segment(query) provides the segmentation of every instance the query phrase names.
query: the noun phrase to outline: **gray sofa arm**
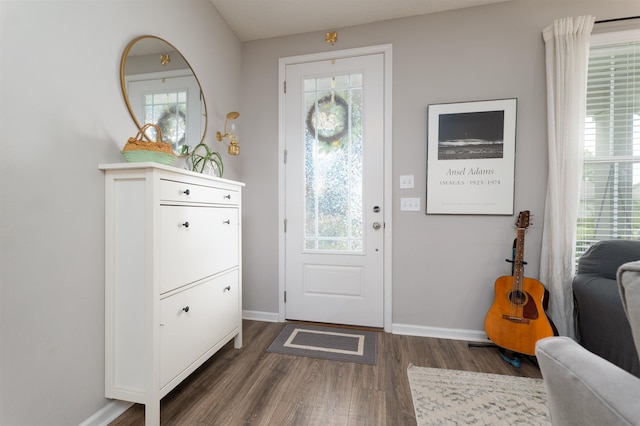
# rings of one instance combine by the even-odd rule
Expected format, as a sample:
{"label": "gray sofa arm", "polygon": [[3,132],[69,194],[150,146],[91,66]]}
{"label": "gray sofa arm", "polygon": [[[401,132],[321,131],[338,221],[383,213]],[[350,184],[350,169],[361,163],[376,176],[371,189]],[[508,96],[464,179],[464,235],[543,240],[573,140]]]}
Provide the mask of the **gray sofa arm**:
{"label": "gray sofa arm", "polygon": [[615,240],[607,240],[599,241],[591,245],[579,259],[576,275],[589,274],[594,274],[608,279],[616,280],[618,268],[623,264],[630,262],[636,261],[640,259],[640,241],[636,240],[626,240],[619,239]]}
{"label": "gray sofa arm", "polygon": [[620,295],[625,311],[625,313],[629,321],[636,349],[640,349],[640,261],[636,261],[627,263],[621,266],[617,273],[617,279]]}
{"label": "gray sofa arm", "polygon": [[574,299],[575,331],[577,339],[583,347],[639,377],[640,377],[640,362],[632,336],[630,324],[625,314],[616,279],[617,272],[621,265],[640,259],[640,240],[619,240],[605,240],[593,243],[579,259],[577,272],[572,283],[572,287]]}
{"label": "gray sofa arm", "polygon": [[640,379],[581,347],[578,343],[567,337],[550,337],[537,341],[536,354],[543,376],[548,395],[552,425],[640,425],[640,408],[638,404],[638,395],[640,395]]}

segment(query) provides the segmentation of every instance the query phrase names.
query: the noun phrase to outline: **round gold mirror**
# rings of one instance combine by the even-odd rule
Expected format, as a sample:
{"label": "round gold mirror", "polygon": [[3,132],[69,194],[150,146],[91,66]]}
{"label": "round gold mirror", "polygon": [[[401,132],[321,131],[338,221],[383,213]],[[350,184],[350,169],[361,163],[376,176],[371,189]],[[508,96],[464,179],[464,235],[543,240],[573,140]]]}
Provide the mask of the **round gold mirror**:
{"label": "round gold mirror", "polygon": [[[122,57],[120,71],[121,87],[126,105],[138,129],[149,123],[157,125],[161,130],[162,141],[171,143],[176,155],[181,156],[187,155],[199,144],[204,141],[207,127],[207,115],[205,99],[199,82],[189,63],[175,47],[161,38],[147,35],[135,38],[127,46]],[[151,141],[157,141],[155,127],[149,126],[144,136]]]}

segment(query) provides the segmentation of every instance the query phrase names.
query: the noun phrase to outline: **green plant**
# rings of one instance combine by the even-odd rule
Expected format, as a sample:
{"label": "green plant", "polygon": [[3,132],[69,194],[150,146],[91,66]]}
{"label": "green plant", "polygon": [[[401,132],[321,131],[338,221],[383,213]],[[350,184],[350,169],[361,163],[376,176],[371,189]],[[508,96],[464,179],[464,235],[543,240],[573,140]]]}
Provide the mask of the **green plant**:
{"label": "green plant", "polygon": [[187,161],[191,171],[195,171],[201,173],[205,173],[205,169],[209,166],[214,174],[217,172],[218,177],[222,177],[223,173],[223,163],[221,155],[217,152],[213,151],[204,143],[199,143],[193,150]]}

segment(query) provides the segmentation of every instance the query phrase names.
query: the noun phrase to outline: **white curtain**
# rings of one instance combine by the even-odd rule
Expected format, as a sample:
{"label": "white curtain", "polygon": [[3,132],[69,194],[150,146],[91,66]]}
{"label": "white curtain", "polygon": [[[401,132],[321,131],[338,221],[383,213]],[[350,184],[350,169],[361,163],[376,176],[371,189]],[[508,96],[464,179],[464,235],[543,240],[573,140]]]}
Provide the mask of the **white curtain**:
{"label": "white curtain", "polygon": [[573,316],[573,299],[571,285],[574,272],[575,235],[583,167],[584,131],[586,100],[586,84],[590,38],[595,19],[589,15],[575,18],[558,19],[543,31],[546,55],[548,147],[549,167],[545,207],[540,268],[540,280],[550,292],[548,313],[561,335],[574,337]]}

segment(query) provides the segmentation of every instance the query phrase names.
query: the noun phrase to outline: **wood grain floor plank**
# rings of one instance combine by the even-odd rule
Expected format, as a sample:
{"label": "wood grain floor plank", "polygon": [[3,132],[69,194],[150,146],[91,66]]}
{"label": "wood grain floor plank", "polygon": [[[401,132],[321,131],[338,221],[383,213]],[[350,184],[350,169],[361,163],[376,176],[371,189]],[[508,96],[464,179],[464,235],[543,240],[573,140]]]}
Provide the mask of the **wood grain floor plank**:
{"label": "wood grain floor plank", "polygon": [[351,391],[352,392],[350,400],[351,402],[347,426],[384,426],[386,421],[386,394],[384,391],[353,387]]}
{"label": "wood grain floor plank", "polygon": [[[320,390],[320,383],[322,372],[322,360],[285,355],[271,354],[273,356],[279,358],[283,358],[290,362],[290,367],[286,373],[289,380],[282,398],[285,401],[297,405],[305,406],[314,404],[318,398]],[[297,372],[297,374],[292,374],[289,372]]]}
{"label": "wood grain floor plank", "polygon": [[[416,424],[406,369],[411,364],[427,367],[454,369],[541,378],[540,371],[534,363],[523,359],[521,368],[516,368],[501,359],[497,349],[485,347],[469,347],[467,342],[460,341],[378,333],[378,358],[376,366],[269,353],[265,351],[283,328],[285,324],[254,321],[243,321],[244,347],[237,351],[230,342],[164,398],[161,404],[161,421],[163,426],[234,426],[238,425],[345,426],[411,426]],[[109,426],[144,426],[144,410],[142,405],[134,405]]]}
{"label": "wood grain floor plank", "polygon": [[310,424],[311,418],[314,408],[314,406],[306,404],[281,401],[276,404],[270,424],[274,425],[291,426],[306,425]]}

